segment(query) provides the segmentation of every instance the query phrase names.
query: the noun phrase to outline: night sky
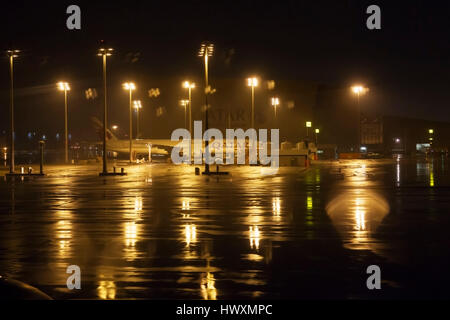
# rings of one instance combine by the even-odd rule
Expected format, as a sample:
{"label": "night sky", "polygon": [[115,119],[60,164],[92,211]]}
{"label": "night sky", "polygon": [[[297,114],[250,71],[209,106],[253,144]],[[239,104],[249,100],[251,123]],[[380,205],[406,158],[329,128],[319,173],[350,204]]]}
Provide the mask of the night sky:
{"label": "night sky", "polygon": [[[116,52],[110,63],[110,72],[118,84],[127,78],[147,77],[146,87],[152,87],[152,79],[164,77],[181,77],[199,78],[202,74],[201,62],[196,56],[200,42],[208,40],[216,44],[216,51],[211,67],[213,78],[245,78],[251,74],[257,74],[269,79],[289,79],[327,85],[347,87],[358,81],[370,87],[377,111],[381,113],[445,121],[450,121],[449,60],[450,3],[446,1],[298,1],[186,1],[60,1],[56,2],[34,1],[16,1],[2,4],[1,17],[1,43],[6,50],[12,45],[24,51],[16,61],[17,117],[23,117],[22,125],[38,122],[40,126],[51,126],[53,110],[62,98],[55,90],[55,82],[68,78],[81,101],[85,88],[101,86],[101,66],[96,54],[100,40],[104,39]],[[2,113],[0,128],[6,129],[9,98],[8,62],[5,56],[0,69],[0,104]],[[380,5],[382,12],[382,30],[370,31],[364,26],[367,15],[364,10],[371,4]],[[71,3],[81,6],[82,19],[80,32],[66,29],[66,9]],[[86,110],[73,115],[73,121],[83,121],[89,112],[100,117],[100,108],[94,103],[89,103]],[[121,117],[112,109],[112,121]],[[126,96],[120,92],[125,102]]]}

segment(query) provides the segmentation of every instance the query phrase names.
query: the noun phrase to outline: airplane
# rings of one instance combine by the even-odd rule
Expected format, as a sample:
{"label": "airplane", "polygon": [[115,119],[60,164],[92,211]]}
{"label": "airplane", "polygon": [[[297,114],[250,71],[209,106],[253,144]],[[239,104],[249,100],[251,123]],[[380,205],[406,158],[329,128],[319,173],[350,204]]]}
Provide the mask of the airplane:
{"label": "airplane", "polygon": [[[149,154],[149,146],[151,146],[151,154],[165,156],[169,155],[173,148],[178,145],[181,141],[173,141],[170,139],[133,139],[132,146],[133,153],[138,154]],[[124,154],[129,154],[129,139],[118,139],[111,130],[107,129],[107,151]],[[99,136],[103,139],[103,125],[98,118],[92,117],[92,120]],[[218,143],[210,142],[210,150],[213,152],[221,146],[216,144]],[[242,145],[239,141],[235,141],[235,150]],[[222,143],[224,149],[229,148],[226,141]],[[204,141],[201,142],[203,152],[205,145]],[[192,140],[192,150],[194,150],[194,140]],[[245,144],[248,150],[248,142],[243,144]],[[101,142],[97,143],[101,145]]]}
{"label": "airplane", "polygon": [[[132,143],[133,159],[137,159],[136,155],[149,155],[149,159],[153,155],[166,157],[170,155],[173,148],[177,146],[181,141],[173,141],[170,139],[134,139]],[[118,154],[129,154],[129,139],[119,139],[107,128],[107,151]],[[280,156],[306,156],[312,153],[314,154],[318,153],[315,144],[306,146],[301,142],[289,148],[282,148],[278,151]],[[235,140],[235,143],[223,141],[223,150],[234,147],[234,155],[237,156],[237,148],[244,148],[244,149],[248,155],[249,148],[248,141],[240,142]],[[103,137],[103,125],[97,118],[93,117],[92,120],[100,137]],[[213,141],[210,144],[211,151],[214,152],[220,149],[220,145]],[[202,153],[204,150],[205,144],[203,140],[201,144]],[[192,140],[192,150],[195,154],[194,140]],[[256,147],[261,150],[261,144]],[[271,149],[267,146],[266,146],[267,150]]]}
{"label": "airplane", "polygon": [[[135,155],[139,154],[143,155],[144,154],[156,155],[165,156],[169,155],[169,151],[179,143],[178,141],[172,141],[169,139],[133,139],[132,144],[132,150]],[[112,131],[107,128],[107,132],[106,136],[107,142],[107,151],[114,153],[129,154],[129,139],[119,139]],[[92,117],[91,119],[100,137],[103,138],[103,125],[98,118]],[[101,142],[97,143],[101,145]]]}

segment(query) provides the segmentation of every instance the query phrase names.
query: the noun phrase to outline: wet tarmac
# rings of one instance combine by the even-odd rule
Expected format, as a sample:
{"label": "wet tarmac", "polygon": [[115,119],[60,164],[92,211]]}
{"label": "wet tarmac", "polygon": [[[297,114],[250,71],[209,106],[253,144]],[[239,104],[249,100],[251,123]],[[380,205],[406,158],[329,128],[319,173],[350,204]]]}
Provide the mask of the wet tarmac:
{"label": "wet tarmac", "polygon": [[[448,162],[443,159],[427,160],[358,160],[319,162],[308,168],[281,168],[277,175],[268,175],[262,167],[230,167],[228,176],[195,176],[193,166],[176,166],[165,164],[146,164],[127,167],[128,176],[99,178],[100,165],[68,166],[51,166],[46,169],[47,176],[0,181],[0,273],[36,287],[55,299],[268,299],[372,299],[449,298],[450,235],[450,183]],[[366,267],[377,264],[381,269],[382,290],[369,291],[366,285]],[[66,285],[68,265],[78,265],[81,269],[81,290],[69,290]]]}

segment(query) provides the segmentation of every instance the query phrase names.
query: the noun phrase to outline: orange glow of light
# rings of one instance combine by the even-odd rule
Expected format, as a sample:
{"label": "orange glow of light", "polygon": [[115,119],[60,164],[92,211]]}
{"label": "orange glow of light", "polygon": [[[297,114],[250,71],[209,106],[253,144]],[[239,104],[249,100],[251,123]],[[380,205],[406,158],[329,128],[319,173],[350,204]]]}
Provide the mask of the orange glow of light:
{"label": "orange glow of light", "polygon": [[351,89],[354,94],[361,95],[366,93],[369,89],[364,87],[365,86],[359,85],[354,85],[356,86],[352,86]]}
{"label": "orange glow of light", "polygon": [[70,91],[70,88],[69,83],[65,82],[61,82],[63,81],[57,83],[58,89],[58,90],[63,91]]}
{"label": "orange glow of light", "polygon": [[248,78],[247,81],[247,85],[250,87],[257,87],[259,83],[257,78],[255,77],[250,77],[252,78]]}

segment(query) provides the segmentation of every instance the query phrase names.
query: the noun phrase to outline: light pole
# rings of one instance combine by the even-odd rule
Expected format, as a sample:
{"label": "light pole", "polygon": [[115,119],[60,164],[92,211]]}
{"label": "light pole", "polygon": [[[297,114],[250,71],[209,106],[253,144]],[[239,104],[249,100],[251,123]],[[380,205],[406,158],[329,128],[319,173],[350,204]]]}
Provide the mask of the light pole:
{"label": "light pole", "polygon": [[107,57],[112,55],[112,53],[113,49],[111,48],[105,49],[107,48],[100,48],[97,54],[97,56],[98,56],[102,57],[103,65],[103,75],[104,105],[104,109],[103,130],[104,128],[103,137],[103,169],[102,173],[103,175],[107,175],[107,145],[106,147],[107,141],[107,137],[106,139],[107,131],[107,92],[106,75],[106,71]]}
{"label": "light pole", "polygon": [[306,128],[306,135],[308,139],[309,137],[309,128],[313,127],[312,126],[312,122],[308,121],[307,121],[305,126]]}
{"label": "light pole", "polygon": [[258,85],[258,80],[256,77],[252,77],[247,79],[247,84],[250,88],[251,86],[251,128],[254,128],[255,113],[254,111],[255,95],[255,91],[254,93],[255,87],[259,86]]}
{"label": "light pole", "polygon": [[123,88],[129,92],[129,154],[130,152],[129,159],[129,160],[131,164],[133,159],[132,154],[132,91],[136,89],[135,84],[131,82],[127,82],[123,84]]}
{"label": "light pole", "polygon": [[317,148],[318,138],[318,134],[320,133],[320,129],[316,128],[315,131],[315,144]]}
{"label": "light pole", "polygon": [[13,68],[14,62],[14,58],[18,57],[19,50],[7,50],[7,54],[9,58],[10,66],[10,173],[13,174],[15,170],[15,162],[14,135],[14,83]]}
{"label": "light pole", "polygon": [[275,121],[277,117],[277,107],[279,106],[280,102],[278,97],[274,97],[271,99],[271,103],[274,108],[274,109]]}
{"label": "light pole", "polygon": [[140,132],[139,129],[140,119],[139,112],[140,114],[140,109],[142,109],[142,104],[140,100],[134,100],[133,102],[133,106],[136,111],[137,115],[136,128],[136,139],[140,138],[139,137]]}
{"label": "light pole", "polygon": [[188,129],[187,122],[187,105],[189,105],[189,100],[180,100],[180,105],[184,107],[184,112],[185,124],[185,128]]}
{"label": "light pole", "polygon": [[188,81],[186,81],[183,83],[183,87],[187,89],[188,89],[189,109],[189,131],[192,137],[192,95],[191,97],[192,89],[196,88],[195,87],[195,83],[192,83]]}
{"label": "light pole", "polygon": [[[208,59],[213,55],[214,45],[211,43],[205,42],[201,44],[201,45],[198,56],[203,58],[204,62],[205,74],[205,132],[209,129],[208,120],[208,95],[211,91],[208,80]],[[209,164],[205,160],[205,174],[210,174],[209,168]],[[205,151],[209,144],[208,138],[205,142]]]}
{"label": "light pole", "polygon": [[360,96],[366,93],[369,89],[361,85],[356,85],[351,87],[352,92],[357,95],[358,113],[358,139],[357,148],[358,152],[360,152],[361,144],[361,134],[362,136],[361,129],[361,115],[360,100]]}
{"label": "light pole", "polygon": [[69,161],[68,156],[68,97],[67,92],[70,91],[70,87],[68,83],[66,82],[58,82],[57,87],[58,85],[58,90],[63,91],[64,91],[65,114],[65,161],[66,165]]}

